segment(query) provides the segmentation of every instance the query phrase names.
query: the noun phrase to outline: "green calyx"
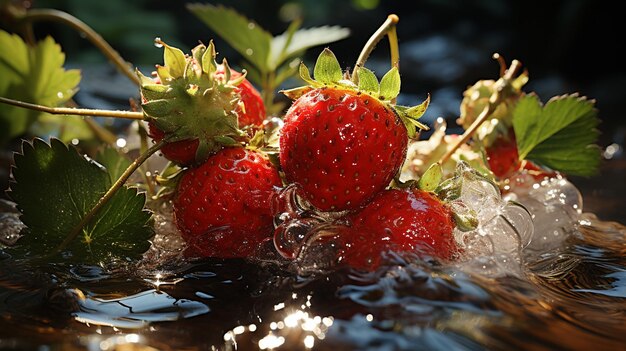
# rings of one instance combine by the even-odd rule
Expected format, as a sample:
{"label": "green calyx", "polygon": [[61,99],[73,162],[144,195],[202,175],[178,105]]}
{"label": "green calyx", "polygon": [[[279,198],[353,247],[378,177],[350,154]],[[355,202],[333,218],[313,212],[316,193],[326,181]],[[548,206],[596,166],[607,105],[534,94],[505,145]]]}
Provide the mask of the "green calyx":
{"label": "green calyx", "polygon": [[419,130],[425,130],[430,129],[425,125],[417,121],[425,113],[430,101],[430,97],[417,106],[401,106],[394,103],[400,92],[401,81],[399,72],[397,67],[392,67],[379,81],[375,74],[370,70],[364,67],[359,67],[356,71],[356,76],[351,78],[343,73],[340,65],[333,52],[326,47],[319,56],[316,62],[313,73],[315,80],[311,77],[310,72],[304,63],[300,64],[299,71],[301,78],[309,85],[283,91],[286,96],[294,100],[314,89],[330,86],[358,91],[370,95],[393,110],[399,117],[405,125],[409,137],[414,138]]}
{"label": "green calyx", "polygon": [[529,78],[527,72],[524,72],[517,77],[511,80],[506,80],[503,76],[496,80],[480,80],[464,91],[460,109],[460,116],[457,123],[467,130],[471,126],[481,113],[490,103],[491,98],[498,89],[502,97],[491,114],[488,120],[483,123],[476,134],[477,138],[482,141],[484,146],[490,146],[499,135],[508,138],[508,131],[512,126],[512,112],[517,102],[524,94],[522,87],[527,83]]}
{"label": "green calyx", "polygon": [[224,58],[223,63],[223,72],[218,69],[214,44],[210,42],[208,47],[201,43],[193,49],[191,55],[186,55],[179,49],[170,46],[157,38],[154,43],[164,47],[164,66],[156,66],[156,78],[150,78],[137,71],[141,82],[142,106],[145,117],[174,141],[199,139],[199,145],[195,160],[201,161],[224,146],[236,144],[235,139],[243,134],[238,125],[238,117],[235,111],[240,99],[235,89],[245,78],[245,74],[231,81],[231,70]]}

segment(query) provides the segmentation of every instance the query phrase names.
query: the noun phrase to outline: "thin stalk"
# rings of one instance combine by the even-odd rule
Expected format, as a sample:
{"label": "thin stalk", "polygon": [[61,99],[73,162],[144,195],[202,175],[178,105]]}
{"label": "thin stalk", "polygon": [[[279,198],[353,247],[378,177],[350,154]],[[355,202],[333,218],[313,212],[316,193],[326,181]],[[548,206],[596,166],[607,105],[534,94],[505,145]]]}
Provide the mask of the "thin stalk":
{"label": "thin stalk", "polygon": [[[502,101],[503,97],[502,91],[508,86],[520,67],[521,63],[517,60],[513,60],[510,68],[505,72],[501,78],[496,84],[495,90],[489,99],[489,103],[483,110],[477,118],[457,141],[453,146],[441,159],[440,163],[445,163],[454,153],[459,147],[467,142],[495,110]],[[496,54],[493,57],[497,59],[500,56]]]}
{"label": "thin stalk", "polygon": [[356,62],[350,79],[356,84],[358,83],[358,77],[356,73],[359,67],[363,67],[365,63],[378,43],[384,36],[388,36],[390,47],[391,63],[392,67],[398,67],[399,63],[399,52],[397,35],[396,30],[396,25],[399,20],[398,16],[394,14],[391,14],[372,36],[368,40],[362,50]]}
{"label": "thin stalk", "polygon": [[111,47],[98,33],[86,24],[77,18],[65,12],[53,9],[32,9],[27,11],[21,20],[28,23],[39,21],[49,21],[62,23],[76,30],[80,33],[103,53],[118,69],[122,73],[138,86],[140,85],[140,81],[128,62],[123,59],[116,50]]}
{"label": "thin stalk", "polygon": [[82,219],[72,230],[62,243],[52,252],[51,256],[59,253],[65,249],[71,242],[77,238],[80,233],[91,221],[125,183],[128,179],[147,159],[161,148],[168,140],[164,138],[134,160],[131,164],[117,180],[98,201],[96,204]]}
{"label": "thin stalk", "polygon": [[4,97],[0,97],[0,102],[19,107],[58,115],[75,115],[101,117],[122,118],[128,119],[143,120],[144,116],[142,112],[123,111],[119,110],[115,111],[109,110],[88,109],[76,108],[51,107],[29,103],[24,102]]}
{"label": "thin stalk", "polygon": [[274,92],[275,72],[272,71],[265,74],[262,80],[262,98],[265,106],[269,113],[275,113],[272,111],[274,96]]}
{"label": "thin stalk", "polygon": [[[149,148],[148,139],[148,134],[146,129],[142,123],[138,123],[137,128],[138,126],[138,132],[140,139],[140,152],[142,153],[146,152]],[[150,176],[149,178],[146,173],[146,168],[149,167],[147,161],[142,167],[141,174],[146,184],[147,188],[147,192],[149,197],[153,197],[156,192],[153,180]]]}
{"label": "thin stalk", "polygon": [[[102,141],[109,145],[113,145],[117,142],[117,137],[112,133],[101,125],[88,116],[85,116],[82,120],[88,127],[97,138]],[[74,100],[70,100],[68,104],[73,107],[77,106]]]}

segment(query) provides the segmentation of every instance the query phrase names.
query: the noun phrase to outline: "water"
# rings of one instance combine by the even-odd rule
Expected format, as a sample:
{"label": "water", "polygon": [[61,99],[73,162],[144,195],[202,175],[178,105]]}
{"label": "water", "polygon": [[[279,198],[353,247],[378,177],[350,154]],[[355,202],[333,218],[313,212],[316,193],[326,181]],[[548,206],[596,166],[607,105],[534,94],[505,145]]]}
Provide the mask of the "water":
{"label": "water", "polygon": [[[38,265],[0,256],[0,349],[5,350],[238,350],[261,349],[294,350],[535,350],[621,350],[626,346],[626,227],[620,223],[601,221],[593,214],[584,212],[580,191],[565,179],[555,179],[534,185],[531,181],[526,189],[502,195],[489,184],[467,172],[458,175],[464,181],[459,204],[478,217],[483,225],[472,231],[454,233],[464,246],[464,255],[454,262],[438,263],[410,255],[388,254],[385,265],[375,272],[361,273],[344,268],[331,270],[309,269],[306,263],[324,254],[322,250],[297,250],[286,243],[315,243],[315,234],[294,230],[283,244],[286,255],[296,258],[295,264],[279,257],[252,262],[238,259],[189,261],[181,257],[181,241],[170,221],[167,205],[155,207],[157,236],[142,262],[118,264],[110,267],[51,265]],[[290,203],[291,216],[283,216],[284,224],[302,216],[310,229],[328,220],[306,210],[306,204]],[[21,226],[11,205],[2,203],[1,219],[9,245]]]}

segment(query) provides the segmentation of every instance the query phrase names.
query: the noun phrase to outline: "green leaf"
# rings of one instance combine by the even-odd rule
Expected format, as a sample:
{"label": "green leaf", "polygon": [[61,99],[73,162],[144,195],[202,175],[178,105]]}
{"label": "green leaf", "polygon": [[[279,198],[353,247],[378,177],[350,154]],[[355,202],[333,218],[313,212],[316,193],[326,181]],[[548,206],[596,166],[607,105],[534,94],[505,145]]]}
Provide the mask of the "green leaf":
{"label": "green leaf", "polygon": [[168,45],[161,41],[159,43],[164,46],[164,64],[169,70],[170,75],[174,77],[182,77],[185,70],[186,63],[185,54],[179,49]]}
{"label": "green leaf", "polygon": [[215,6],[208,4],[187,4],[187,8],[204,23],[217,34],[254,66],[263,73],[270,71],[268,61],[272,39],[272,35],[257,24],[251,20],[231,9],[220,6]]}
{"label": "green leaf", "polygon": [[553,98],[543,107],[537,95],[530,94],[520,99],[513,111],[513,123],[520,159],[526,159],[536,163],[567,174],[586,176],[596,174],[600,161],[600,149],[594,145],[600,133],[595,129],[599,123],[593,100],[589,100],[576,94],[561,96]]}
{"label": "green leaf", "polygon": [[208,74],[212,74],[217,71],[216,52],[215,47],[213,41],[210,41],[209,45],[203,53],[200,61],[202,68],[203,72]]}
{"label": "green leaf", "polygon": [[288,63],[282,66],[277,70],[275,79],[274,80],[274,84],[279,87],[284,81],[293,76],[297,74],[299,70],[300,59],[294,59]]}
{"label": "green leaf", "polygon": [[[17,243],[16,251],[27,256],[38,256],[52,253],[92,208],[111,185],[110,176],[102,167],[80,155],[73,147],[69,148],[57,139],[52,139],[50,145],[39,139],[35,139],[32,144],[24,142],[22,146],[22,153],[15,155],[14,181],[9,194],[16,203],[22,214],[21,219],[27,227],[27,232]],[[137,258],[150,247],[149,240],[153,235],[153,229],[147,225],[151,216],[149,212],[144,210],[145,194],[138,194],[136,189],[122,187],[96,215],[64,252],[63,257],[90,263],[96,263],[111,258]]]}
{"label": "green leaf", "polygon": [[314,76],[315,80],[321,83],[330,84],[339,82],[343,77],[341,68],[339,63],[337,59],[333,53],[327,48],[325,48],[320,55],[319,55],[314,68]]}
{"label": "green leaf", "polygon": [[427,170],[420,178],[418,182],[418,187],[425,191],[435,191],[439,185],[443,177],[443,173],[441,165],[438,163],[433,163]]}
{"label": "green leaf", "polygon": [[308,84],[315,87],[318,87],[324,85],[319,82],[316,81],[311,77],[310,72],[307,66],[302,62],[301,62],[299,66],[299,74],[302,80],[303,80]]}
{"label": "green leaf", "polygon": [[428,94],[427,99],[422,102],[421,104],[414,106],[411,107],[405,110],[406,115],[412,119],[416,120],[423,116],[429,105],[430,101],[430,94]]}
{"label": "green leaf", "polygon": [[397,97],[400,91],[400,87],[401,83],[399,72],[397,67],[392,67],[382,78],[380,84],[380,94],[379,99],[385,101],[389,101]]}
{"label": "green leaf", "polygon": [[98,151],[98,152],[95,156],[95,160],[99,163],[106,168],[110,177],[112,183],[116,181],[122,174],[131,164],[131,160],[127,157],[119,152],[115,148],[107,146]]}
{"label": "green leaf", "polygon": [[378,95],[380,88],[377,77],[375,75],[372,71],[364,67],[359,67],[357,71],[358,83],[358,90],[364,91],[373,95]]}
{"label": "green leaf", "polygon": [[345,38],[350,35],[350,31],[346,28],[335,26],[329,27],[329,26],[300,29],[294,32],[295,27],[298,23],[290,25],[286,32],[273,38],[271,42],[271,47],[269,59],[269,69],[275,69],[280,66],[283,62],[292,57],[299,55],[308,49],[315,46],[322,45],[337,41]]}
{"label": "green leaf", "polygon": [[[75,94],[80,78],[80,72],[76,70],[65,70],[63,67],[65,56],[60,47],[50,36],[31,47],[27,46],[19,36],[0,31],[0,47],[11,49],[0,50],[0,91],[0,95],[17,100],[53,107],[59,106],[69,100]],[[4,104],[0,104],[0,144],[27,132],[36,119],[47,114]],[[63,126],[78,122],[84,123],[78,119],[68,119],[63,122]],[[63,119],[63,117],[56,116],[56,118]]]}
{"label": "green leaf", "polygon": [[66,143],[76,139],[77,140],[88,140],[94,137],[93,131],[83,116],[66,116],[60,117],[56,115],[46,114],[41,114],[29,128],[29,133],[36,135],[47,135],[55,137]]}
{"label": "green leaf", "polygon": [[418,130],[427,130],[430,128],[417,120],[423,115],[427,108],[430,102],[430,95],[428,95],[427,99],[419,105],[411,107],[397,105],[393,107],[402,121],[405,126],[407,130],[408,136],[411,138],[416,138]]}

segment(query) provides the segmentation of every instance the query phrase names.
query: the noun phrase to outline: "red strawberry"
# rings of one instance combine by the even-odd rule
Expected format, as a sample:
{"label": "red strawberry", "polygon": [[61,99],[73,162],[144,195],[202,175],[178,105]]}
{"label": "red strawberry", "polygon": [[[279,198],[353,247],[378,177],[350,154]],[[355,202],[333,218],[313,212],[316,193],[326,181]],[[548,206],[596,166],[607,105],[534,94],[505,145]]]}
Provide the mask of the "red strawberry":
{"label": "red strawberry", "polygon": [[[407,113],[410,109],[390,104],[399,92],[399,77],[396,67],[384,76],[379,86],[374,74],[362,67],[359,73],[361,85],[357,86],[343,79],[338,62],[332,53],[327,49],[320,55],[315,71],[317,81],[311,80],[305,66],[301,66],[303,77],[312,87],[300,88],[287,92],[288,96],[297,98],[286,114],[280,140],[280,162],[288,182],[297,184],[302,190],[303,196],[313,205],[323,211],[353,210],[359,207],[388,185],[401,166],[406,156],[407,144],[407,119],[420,117]],[[327,70],[317,69],[319,65],[325,65]],[[420,123],[411,124],[412,131]],[[336,70],[328,70],[329,65]]]}
{"label": "red strawberry", "polygon": [[[235,91],[238,94],[240,103],[235,110],[238,116],[239,127],[254,126],[261,126],[266,118],[266,110],[261,96],[257,89],[246,79],[244,78],[240,84],[236,86]],[[216,72],[216,77],[222,77],[224,74],[224,65],[219,65]],[[239,72],[231,69],[231,80],[235,80],[242,76]]]}
{"label": "red strawberry", "polygon": [[538,181],[546,177],[555,176],[556,173],[541,168],[529,161],[522,162],[519,158],[519,154],[513,129],[510,129],[507,137],[499,135],[492,144],[492,145],[486,148],[487,159],[490,169],[498,179],[503,179],[510,178],[521,171],[525,171]]}
{"label": "red strawberry", "polygon": [[455,224],[450,208],[431,193],[417,189],[392,189],[381,192],[366,206],[360,211],[350,215],[345,219],[348,229],[341,233],[343,245],[339,245],[338,259],[351,267],[364,270],[374,270],[381,264],[381,253],[391,251],[399,253],[410,252],[427,255],[445,260],[451,260],[459,251],[453,235]]}
{"label": "red strawberry", "polygon": [[141,81],[142,108],[149,123],[149,135],[157,142],[168,136],[172,140],[161,149],[165,157],[183,166],[200,163],[211,154],[216,152],[224,145],[232,145],[244,133],[238,128],[250,125],[261,126],[265,117],[265,110],[260,94],[240,73],[231,70],[225,61],[221,66],[215,62],[215,50],[212,43],[207,47],[201,44],[194,48],[191,56],[185,55],[178,49],[163,44],[165,48],[164,66],[157,66],[156,77],[152,79],[139,74]]}
{"label": "red strawberry", "polygon": [[188,169],[182,177],[178,186],[173,203],[176,224],[188,245],[187,254],[192,256],[211,257],[247,257],[254,253],[261,243],[271,238],[273,232],[272,215],[270,208],[271,197],[276,187],[283,185],[277,170],[260,152],[238,147],[224,149],[208,158],[206,162],[197,167]]}
{"label": "red strawberry", "polygon": [[[196,153],[199,143],[199,139],[188,139],[167,143],[160,150],[164,157],[180,165],[189,165],[195,163]],[[152,123],[148,123],[149,130],[148,131],[148,135],[156,142],[161,141],[166,134]]]}
{"label": "red strawberry", "polygon": [[[265,108],[260,94],[252,84],[246,78],[233,90],[238,94],[240,102],[234,110],[237,114],[239,127],[253,126],[260,127],[265,119]],[[191,139],[172,142],[162,147],[161,151],[166,158],[181,165],[189,165],[195,163],[196,153],[199,143],[199,139]],[[149,136],[156,142],[161,141],[166,134],[153,124],[155,123],[149,123]],[[216,73],[216,77],[224,77],[224,65],[219,65]],[[243,75],[231,69],[231,79],[237,79]]]}
{"label": "red strawberry", "polygon": [[499,135],[496,139],[490,146],[486,148],[487,161],[491,170],[497,178],[503,179],[511,175],[520,168],[520,163],[519,156],[514,133],[510,133],[506,136]]}

